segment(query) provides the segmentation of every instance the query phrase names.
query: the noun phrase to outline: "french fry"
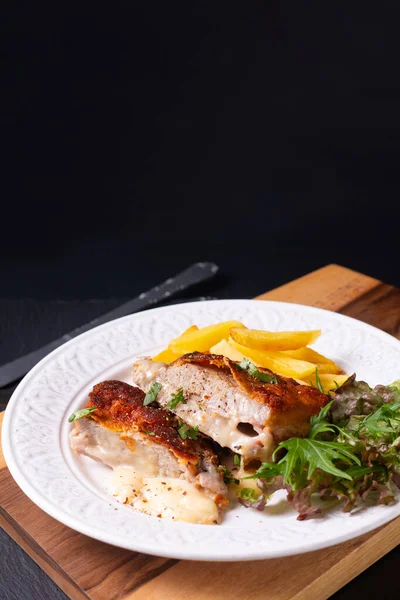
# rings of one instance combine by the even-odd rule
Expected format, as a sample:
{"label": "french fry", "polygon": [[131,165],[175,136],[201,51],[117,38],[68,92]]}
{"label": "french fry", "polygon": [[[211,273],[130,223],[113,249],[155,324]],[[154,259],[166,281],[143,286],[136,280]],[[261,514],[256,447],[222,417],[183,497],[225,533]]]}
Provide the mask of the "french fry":
{"label": "french fry", "polygon": [[[284,332],[273,332],[246,329],[239,321],[228,321],[200,328],[194,324],[179,336],[171,341],[167,348],[153,357],[153,361],[172,362],[184,354],[196,351],[223,355],[234,361],[240,361],[244,358],[248,358],[257,366],[265,367],[280,375],[292,378],[305,385],[316,385],[316,367],[322,386],[328,391],[343,383],[348,377],[335,362],[305,345],[298,348],[300,343],[311,343],[320,335],[320,330]],[[261,349],[266,345],[271,345],[277,347],[287,347],[283,350]],[[247,344],[240,344],[237,339],[243,340]]]}
{"label": "french fry", "polygon": [[304,347],[299,349],[293,350],[288,350],[284,351],[285,354],[294,358],[311,362],[317,365],[320,370],[321,365],[329,365],[329,371],[326,373],[342,373],[342,369],[332,360],[317,352],[311,348],[307,347]]}
{"label": "french fry", "polygon": [[[182,355],[172,352],[168,347],[152,358],[153,362],[160,362],[171,363]],[[192,325],[184,331],[178,339],[183,337],[188,334],[198,330],[198,325]]]}
{"label": "french fry", "polygon": [[184,337],[189,334],[195,332],[193,331],[198,331],[199,329],[197,325],[192,325],[184,331],[178,339]]}
{"label": "french fry", "polygon": [[[347,380],[349,376],[345,374],[325,373],[319,373],[319,379],[325,393],[328,394],[332,390],[341,385]],[[317,387],[316,376],[315,373],[308,377],[303,379],[304,383]]]}
{"label": "french fry", "polygon": [[210,348],[219,342],[223,339],[228,337],[230,329],[234,327],[244,327],[239,321],[227,321],[203,327],[197,330],[187,333],[171,341],[168,346],[171,351],[179,355],[196,351],[203,352],[208,352]]}
{"label": "french fry", "polygon": [[315,372],[316,365],[307,361],[299,360],[286,355],[282,352],[276,351],[263,351],[250,348],[240,345],[233,340],[228,342],[239,352],[245,357],[248,358],[258,365],[269,369],[276,373],[284,376],[302,380],[310,376]]}
{"label": "french fry", "polygon": [[237,343],[241,345],[252,349],[266,351],[272,351],[295,350],[312,344],[321,334],[321,330],[299,331],[277,332],[272,332],[261,330],[233,327],[230,332],[231,338]]}
{"label": "french fry", "polygon": [[342,369],[339,366],[335,365],[334,366],[326,363],[312,363],[314,364],[314,368],[317,367],[320,374],[339,374],[343,373]]}
{"label": "french fry", "polygon": [[224,339],[212,347],[210,349],[210,353],[224,356],[234,361],[241,361],[244,357],[244,355],[234,348],[228,341]]}
{"label": "french fry", "polygon": [[179,355],[178,355],[174,353],[168,348],[166,348],[158,354],[151,359],[155,362],[161,362],[168,363],[168,364],[179,358]]}

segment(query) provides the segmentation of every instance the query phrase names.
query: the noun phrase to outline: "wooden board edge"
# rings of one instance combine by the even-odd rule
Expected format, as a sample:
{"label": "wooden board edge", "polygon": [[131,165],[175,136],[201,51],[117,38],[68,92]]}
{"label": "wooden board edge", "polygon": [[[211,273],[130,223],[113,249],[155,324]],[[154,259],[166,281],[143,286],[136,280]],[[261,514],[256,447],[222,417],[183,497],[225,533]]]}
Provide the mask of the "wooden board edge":
{"label": "wooden board edge", "polygon": [[379,280],[336,264],[329,264],[276,288],[257,296],[256,300],[268,300],[290,302],[319,307],[334,311],[338,311],[354,299],[363,295],[381,283]]}
{"label": "wooden board edge", "polygon": [[6,411],[2,411],[1,413],[0,411],[0,470],[4,468],[6,468],[6,463],[3,455],[2,446],[2,425],[5,412]]}
{"label": "wooden board edge", "polygon": [[[399,541],[400,531],[400,517],[371,533],[370,539],[363,536],[345,543],[345,547],[341,544],[319,551],[284,558],[244,563],[219,563],[226,579],[233,582],[236,569],[246,570],[246,563],[249,567],[245,583],[235,580],[235,597],[247,597],[247,593],[255,600],[262,600],[267,597],[264,577],[280,561],[284,561],[285,565],[271,583],[277,587],[268,590],[272,598],[296,600],[325,600],[395,547]],[[208,563],[181,561],[165,573],[160,575],[126,596],[122,600],[182,600],[193,597],[205,577],[200,568]],[[296,563],[310,561],[324,561],[324,553],[333,555],[335,560],[331,567],[332,558],[328,558],[327,570],[323,570],[318,577],[301,590],[290,596],[285,593],[285,575],[290,581],[291,575],[297,568]],[[232,587],[220,587],[221,581],[217,580],[213,595],[213,600],[223,600],[232,596]],[[199,600],[205,600],[212,595],[208,585],[207,591],[199,596]],[[338,556],[338,552],[342,552],[342,557]],[[173,582],[179,582],[176,588]],[[216,574],[212,572],[210,577]]]}
{"label": "wooden board edge", "polygon": [[322,574],[310,584],[297,594],[290,600],[325,600],[359,575],[390,551],[397,547],[400,542],[400,516],[393,520],[378,530],[370,532],[370,536],[352,550],[344,555],[340,560],[327,571]]}

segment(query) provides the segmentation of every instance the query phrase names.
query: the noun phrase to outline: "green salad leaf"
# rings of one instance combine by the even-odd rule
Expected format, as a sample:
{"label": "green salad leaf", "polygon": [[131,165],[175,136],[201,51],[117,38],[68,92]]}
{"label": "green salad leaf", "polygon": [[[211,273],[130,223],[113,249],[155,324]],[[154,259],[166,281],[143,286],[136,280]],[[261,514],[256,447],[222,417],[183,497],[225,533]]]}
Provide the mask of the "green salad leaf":
{"label": "green salad leaf", "polygon": [[323,433],[334,433],[338,428],[329,422],[329,415],[333,402],[333,400],[326,405],[326,406],[322,408],[318,414],[311,417],[310,422],[310,428],[308,438],[315,439],[319,435]]}
{"label": "green salad leaf", "polygon": [[355,374],[333,393],[333,400],[320,410],[319,414],[310,418],[310,428],[307,438],[291,438],[280,443],[272,456],[272,462],[263,463],[255,474],[244,479],[256,479],[261,492],[256,503],[252,495],[239,497],[239,502],[245,506],[262,510],[272,493],[278,490],[286,490],[287,499],[298,512],[298,520],[310,518],[321,512],[321,508],[313,506],[313,497],[318,496],[322,499],[336,499],[343,503],[343,511],[350,511],[361,501],[376,504],[390,504],[395,501],[394,486],[400,487],[400,379],[389,386],[382,385],[371,388],[366,382],[356,381]]}
{"label": "green salad leaf", "polygon": [[319,375],[318,367],[316,367],[315,370],[316,385],[319,391],[323,393],[325,393]]}
{"label": "green salad leaf", "polygon": [[373,413],[371,413],[360,422],[357,432],[360,437],[367,436],[368,438],[381,439],[383,438],[386,443],[392,443],[400,434],[400,401],[390,404],[384,404]]}
{"label": "green salad leaf", "polygon": [[344,470],[337,467],[335,463],[342,462],[346,464],[361,464],[359,459],[351,452],[351,447],[339,442],[329,442],[306,438],[292,438],[280,443],[273,456],[282,449],[287,449],[286,453],[278,463],[264,463],[251,478],[259,478],[266,479],[277,476],[282,476],[284,484],[291,486],[293,490],[303,488],[312,477],[317,469],[340,478],[351,480],[351,476]]}

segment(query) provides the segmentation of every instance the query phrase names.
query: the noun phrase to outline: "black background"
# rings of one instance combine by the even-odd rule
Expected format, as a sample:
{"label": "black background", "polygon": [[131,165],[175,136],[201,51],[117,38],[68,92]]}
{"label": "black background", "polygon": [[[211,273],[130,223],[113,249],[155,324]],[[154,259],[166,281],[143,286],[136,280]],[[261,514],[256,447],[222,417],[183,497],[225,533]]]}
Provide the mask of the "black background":
{"label": "black background", "polygon": [[130,296],[198,258],[218,261],[231,287],[220,286],[222,295],[249,296],[330,261],[338,262],[400,285],[398,269],[400,110],[398,10],[395,2],[277,2],[165,2],[138,1],[88,4],[54,3],[8,3],[0,21],[4,63],[1,98],[3,147],[1,261],[4,285],[2,293],[9,296],[80,298]]}
{"label": "black background", "polygon": [[400,155],[399,10],[397,2],[248,1],[244,2],[191,1],[171,2],[131,1],[110,3],[2,2],[0,18],[2,57],[0,106],[2,147],[0,257],[0,357],[3,362],[165,279],[196,260],[212,260],[220,265],[221,275],[211,284],[193,292],[220,297],[250,297],[333,261],[399,286],[399,163]]}

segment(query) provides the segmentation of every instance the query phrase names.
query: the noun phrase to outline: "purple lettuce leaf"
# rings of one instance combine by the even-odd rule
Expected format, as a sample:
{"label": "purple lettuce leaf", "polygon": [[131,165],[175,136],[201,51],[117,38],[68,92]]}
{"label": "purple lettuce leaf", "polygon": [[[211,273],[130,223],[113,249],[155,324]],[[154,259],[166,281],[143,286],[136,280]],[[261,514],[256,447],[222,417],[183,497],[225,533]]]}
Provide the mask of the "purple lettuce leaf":
{"label": "purple lettuce leaf", "polygon": [[372,388],[364,381],[357,381],[354,373],[339,387],[332,393],[334,400],[331,412],[332,422],[335,424],[340,423],[354,415],[367,415],[373,412],[384,404],[394,402],[399,399],[400,393],[396,383],[390,386],[378,385]]}

